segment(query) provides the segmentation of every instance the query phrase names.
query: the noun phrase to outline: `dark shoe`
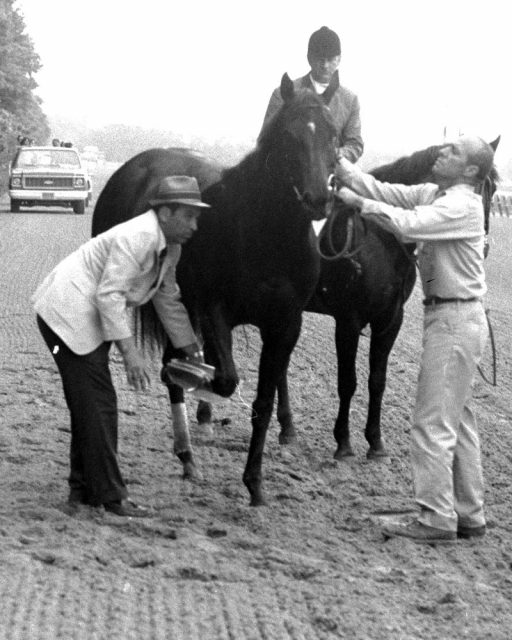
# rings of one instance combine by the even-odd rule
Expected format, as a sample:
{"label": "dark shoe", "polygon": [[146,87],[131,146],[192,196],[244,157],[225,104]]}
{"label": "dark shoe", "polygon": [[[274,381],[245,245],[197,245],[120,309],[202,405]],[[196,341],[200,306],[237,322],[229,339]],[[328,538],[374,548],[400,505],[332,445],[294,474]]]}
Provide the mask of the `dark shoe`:
{"label": "dark shoe", "polygon": [[466,539],[477,537],[483,537],[486,533],[486,526],[484,525],[473,527],[468,527],[459,525],[457,531],[457,535],[459,538]]}
{"label": "dark shoe", "polygon": [[148,517],[150,514],[149,510],[129,500],[123,500],[121,501],[115,501],[104,503],[105,511],[112,513],[119,516],[128,517]]}
{"label": "dark shoe", "polygon": [[78,489],[71,489],[68,496],[68,504],[75,506],[88,504],[87,498],[85,494],[82,490]]}
{"label": "dark shoe", "polygon": [[423,524],[416,520],[408,523],[399,522],[386,524],[382,527],[382,531],[385,537],[391,537],[400,536],[410,538],[416,542],[425,544],[440,543],[444,544],[452,542],[456,540],[456,533],[452,531],[431,527]]}

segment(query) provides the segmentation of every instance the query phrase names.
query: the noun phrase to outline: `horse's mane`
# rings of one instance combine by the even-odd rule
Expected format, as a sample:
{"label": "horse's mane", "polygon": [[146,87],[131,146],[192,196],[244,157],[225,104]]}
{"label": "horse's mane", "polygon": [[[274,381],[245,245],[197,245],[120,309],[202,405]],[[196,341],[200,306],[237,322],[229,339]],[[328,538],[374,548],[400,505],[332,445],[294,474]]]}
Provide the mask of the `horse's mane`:
{"label": "horse's mane", "polygon": [[373,176],[382,182],[397,183],[408,185],[423,183],[431,180],[431,169],[438,155],[441,145],[434,145],[416,152],[409,156],[403,156],[392,162],[376,168],[370,171]]}
{"label": "horse's mane", "polygon": [[[411,155],[401,157],[394,161],[373,169],[369,172],[377,179],[384,182],[397,183],[409,185],[432,181],[431,169],[442,145],[434,145],[425,149],[415,152]],[[500,180],[499,172],[494,164],[488,176],[494,184]]]}

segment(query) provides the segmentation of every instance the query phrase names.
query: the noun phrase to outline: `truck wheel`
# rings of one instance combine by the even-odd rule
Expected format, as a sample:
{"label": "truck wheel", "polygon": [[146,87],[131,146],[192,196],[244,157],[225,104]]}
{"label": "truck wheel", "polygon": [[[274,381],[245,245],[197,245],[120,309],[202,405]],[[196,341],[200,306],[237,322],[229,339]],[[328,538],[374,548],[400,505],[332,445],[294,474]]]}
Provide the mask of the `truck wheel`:
{"label": "truck wheel", "polygon": [[19,213],[20,209],[20,201],[15,199],[11,199],[10,209],[12,213]]}
{"label": "truck wheel", "polygon": [[81,215],[85,213],[85,201],[81,200],[83,201],[78,201],[74,203],[73,204],[73,209],[75,214],[79,214]]}

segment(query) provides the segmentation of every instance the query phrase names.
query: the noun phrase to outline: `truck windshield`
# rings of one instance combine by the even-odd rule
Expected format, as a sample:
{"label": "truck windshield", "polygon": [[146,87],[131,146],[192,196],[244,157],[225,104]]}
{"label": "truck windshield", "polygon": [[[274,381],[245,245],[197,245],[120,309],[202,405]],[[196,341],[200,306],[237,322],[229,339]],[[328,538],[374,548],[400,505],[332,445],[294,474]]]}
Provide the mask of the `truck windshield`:
{"label": "truck windshield", "polygon": [[80,161],[78,156],[75,151],[67,149],[43,150],[32,149],[28,148],[20,151],[15,164],[16,167],[33,167],[37,166],[44,167],[60,167],[64,166],[75,167],[80,167]]}

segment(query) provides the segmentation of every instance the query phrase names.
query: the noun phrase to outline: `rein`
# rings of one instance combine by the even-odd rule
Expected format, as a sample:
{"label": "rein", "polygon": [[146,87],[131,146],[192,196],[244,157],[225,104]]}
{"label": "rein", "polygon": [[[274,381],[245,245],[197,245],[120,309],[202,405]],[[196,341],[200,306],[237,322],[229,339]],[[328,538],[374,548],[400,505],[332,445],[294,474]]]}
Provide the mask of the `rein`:
{"label": "rein", "polygon": [[477,369],[483,380],[492,386],[497,386],[497,362],[495,342],[494,338],[494,334],[490,320],[490,310],[487,308],[485,312],[488,326],[492,353],[492,380],[489,380],[484,373],[480,365],[478,365]]}
{"label": "rein", "polygon": [[[342,249],[338,251],[335,249],[333,237],[333,230],[336,218],[341,214],[333,207],[317,237],[315,246],[317,251],[321,258],[327,261],[336,261],[342,259],[352,259],[362,250],[363,242],[354,248],[351,248],[357,243],[354,218],[357,213],[356,211],[347,217],[346,236]],[[325,239],[329,253],[323,251],[321,246],[324,239]]]}
{"label": "rein", "polygon": [[[336,217],[341,214],[334,207],[317,237],[316,242],[316,249],[322,259],[328,261],[332,262],[343,259],[348,260],[353,266],[358,276],[362,275],[362,267],[355,258],[365,245],[365,240],[360,241],[355,223],[355,217],[361,215],[357,209],[353,209],[353,213],[347,217],[345,241],[340,251],[337,251],[334,245],[333,230],[336,221]],[[403,243],[395,238],[396,242],[411,265],[416,266],[416,261],[414,256],[409,253]],[[396,315],[401,305],[399,303],[395,308],[395,313],[388,325],[378,333],[383,335],[393,323]],[[400,293],[402,305],[405,300],[405,278]],[[325,253],[320,246],[325,239],[329,253]]]}
{"label": "rein", "polygon": [[[476,190],[474,191],[482,196],[484,207],[484,225],[485,235],[484,258],[487,257],[489,245],[488,240],[490,225],[491,204],[493,192],[493,182],[489,174]],[[492,356],[492,378],[490,381],[484,373],[480,365],[478,365],[477,370],[484,381],[492,386],[497,386],[497,356],[493,330],[490,318],[490,310],[486,309],[485,311],[489,334]]]}

